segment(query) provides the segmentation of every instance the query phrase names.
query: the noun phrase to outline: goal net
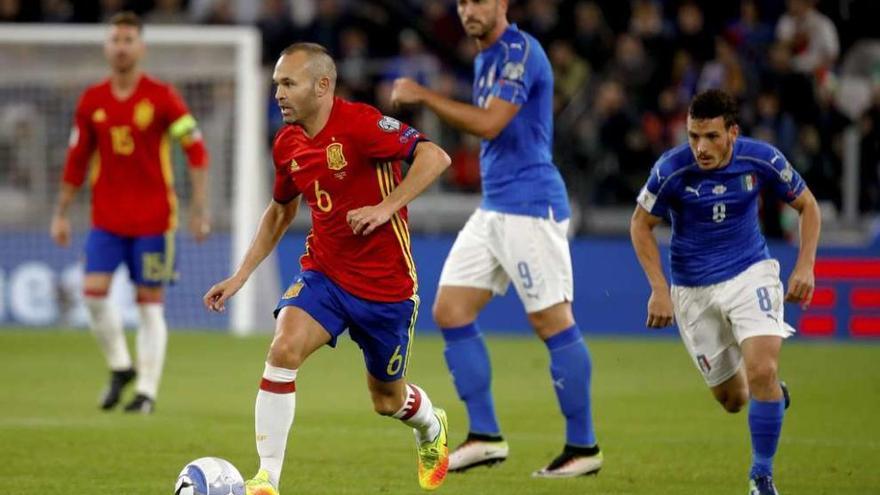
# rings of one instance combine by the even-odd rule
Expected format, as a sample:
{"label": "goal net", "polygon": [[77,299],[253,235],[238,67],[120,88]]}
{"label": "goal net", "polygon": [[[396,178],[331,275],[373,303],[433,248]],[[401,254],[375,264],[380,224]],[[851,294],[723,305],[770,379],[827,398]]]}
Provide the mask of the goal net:
{"label": "goal net", "polygon": [[[0,325],[84,327],[87,318],[81,298],[82,250],[89,223],[89,192],[85,186],[69,214],[75,231],[71,248],[56,247],[48,236],[48,227],[60,182],[75,105],[84,88],[108,76],[102,48],[107,26],[7,25],[0,27],[0,120]],[[268,310],[256,305],[260,289],[277,297],[278,275],[267,265],[232,302],[230,314],[211,315],[202,307],[201,296],[211,284],[225,277],[247,247],[268,198],[268,182],[265,125],[266,94],[259,59],[259,33],[251,27],[147,26],[144,32],[147,49],[143,70],[175,86],[198,121],[210,153],[210,202],[215,234],[203,244],[196,244],[186,229],[190,190],[183,152],[173,145],[174,178],[180,202],[180,226],[177,245],[179,281],[167,290],[166,303],[169,325],[174,328],[230,328],[244,334],[262,325],[259,317]],[[114,279],[110,297],[123,308],[129,325],[137,319],[127,274],[122,267]]]}

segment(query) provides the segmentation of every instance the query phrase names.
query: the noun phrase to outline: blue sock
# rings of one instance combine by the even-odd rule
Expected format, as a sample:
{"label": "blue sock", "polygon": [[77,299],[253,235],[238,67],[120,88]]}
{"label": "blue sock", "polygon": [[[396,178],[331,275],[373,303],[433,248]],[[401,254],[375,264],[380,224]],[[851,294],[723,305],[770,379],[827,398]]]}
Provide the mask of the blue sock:
{"label": "blue sock", "polygon": [[593,447],[597,442],[593,425],[591,411],[590,385],[592,364],[588,350],[576,324],[545,341],[551,360],[550,370],[560,408],[566,419],[566,443],[574,446]]}
{"label": "blue sock", "polygon": [[491,393],[491,370],[488,352],[485,343],[476,322],[463,326],[441,329],[446,344],[444,354],[458,394],[461,400],[465,402],[470,422],[469,432],[487,435],[500,435],[500,430],[494,409],[494,404]]}
{"label": "blue sock", "polygon": [[752,442],[753,462],[749,477],[772,475],[772,469],[773,459],[776,452],[783,422],[784,410],[784,400],[765,402],[752,398],[750,402],[748,418]]}

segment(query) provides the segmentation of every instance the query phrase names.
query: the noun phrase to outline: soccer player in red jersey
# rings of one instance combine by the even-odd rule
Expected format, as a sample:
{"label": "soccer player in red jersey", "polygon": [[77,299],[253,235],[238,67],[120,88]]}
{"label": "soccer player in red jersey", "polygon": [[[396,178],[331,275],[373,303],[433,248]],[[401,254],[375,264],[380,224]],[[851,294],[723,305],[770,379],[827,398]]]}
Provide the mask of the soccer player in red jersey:
{"label": "soccer player in red jersey", "polygon": [[[92,329],[104,354],[111,372],[110,384],[101,400],[101,409],[110,410],[119,402],[122,389],[137,376],[136,396],[124,409],[130,412],[152,413],[154,406],[164,360],[167,332],[163,306],[163,285],[175,278],[174,241],[177,209],[169,142],[172,137],[180,142],[187,156],[192,184],[192,197],[190,229],[197,240],[202,241],[211,231],[206,209],[206,191],[208,155],[195,121],[184,103],[171,86],[144,74],[138,66],[145,50],[140,19],[133,13],[124,12],[112,17],[104,51],[111,70],[109,78],[85,90],[78,103],[57,206],[51,222],[51,236],[58,245],[69,246],[71,231],[67,211],[90,169],[92,226],[86,242],[84,292]],[[107,297],[113,273],[120,263],[125,263],[135,287],[140,319],[137,340],[137,367],[133,367],[118,313],[108,302]]]}
{"label": "soccer player in red jersey", "polygon": [[[246,483],[247,495],[276,495],[289,431],[294,417],[296,375],[305,360],[322,345],[335,346],[337,339],[346,329],[362,349],[368,374],[367,383],[376,413],[397,418],[415,430],[419,456],[419,482],[423,489],[437,489],[445,478],[448,462],[446,412],[433,406],[424,390],[405,381],[408,354],[418,310],[417,281],[410,246],[406,206],[449,166],[450,157],[416,130],[367,106],[334,97],[336,67],[323,46],[298,42],[283,51],[275,67],[276,98],[286,124],[275,137],[273,152],[276,173],[273,198],[262,217],[253,242],[235,274],[212,287],[203,298],[207,308],[220,312],[279,241],[296,214],[302,194],[312,213],[312,226],[301,261],[302,271],[283,295],[276,310],[276,328],[257,397],[255,411],[257,450],[261,460],[258,475]],[[401,179],[400,159],[413,162],[405,179]]]}

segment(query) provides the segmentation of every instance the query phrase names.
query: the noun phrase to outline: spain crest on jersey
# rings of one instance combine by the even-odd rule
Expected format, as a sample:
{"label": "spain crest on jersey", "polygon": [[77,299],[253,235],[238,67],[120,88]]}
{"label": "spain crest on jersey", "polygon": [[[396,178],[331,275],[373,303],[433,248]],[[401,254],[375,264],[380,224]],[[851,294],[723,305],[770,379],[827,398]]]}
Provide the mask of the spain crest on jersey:
{"label": "spain crest on jersey", "polygon": [[92,117],[92,121],[96,123],[101,123],[106,121],[107,117],[106,111],[102,108],[99,108],[93,112]]}
{"label": "spain crest on jersey", "polygon": [[340,170],[346,166],[347,162],[344,156],[342,143],[336,142],[331,144],[326,148],[327,164],[331,170]]}
{"label": "spain crest on jersey", "polygon": [[154,106],[149,100],[143,99],[136,104],[134,110],[133,120],[135,124],[140,130],[144,130],[152,123],[154,116]]}

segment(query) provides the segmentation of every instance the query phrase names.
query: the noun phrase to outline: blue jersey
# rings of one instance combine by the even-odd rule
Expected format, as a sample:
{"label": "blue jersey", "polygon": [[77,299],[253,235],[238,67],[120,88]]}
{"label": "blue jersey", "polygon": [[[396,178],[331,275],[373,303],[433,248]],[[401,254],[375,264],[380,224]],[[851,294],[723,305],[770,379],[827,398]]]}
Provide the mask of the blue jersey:
{"label": "blue jersey", "polygon": [[476,57],[473,102],[478,107],[485,108],[490,97],[500,98],[520,107],[519,111],[502,131],[494,139],[481,141],[480,163],[483,197],[481,208],[499,212],[548,218],[551,214],[557,220],[568,218],[570,213],[565,185],[558,170],[552,161],[553,113],[553,78],[551,66],[545,52],[537,40],[512,24],[495,43],[479,53]]}
{"label": "blue jersey", "polygon": [[672,223],[671,264],[673,283],[680,286],[705,286],[731,279],[758,261],[771,258],[758,221],[758,198],[760,189],[767,186],[781,199],[787,202],[795,200],[806,187],[804,181],[777,149],[761,141],[740,137],[735,141],[731,161],[721,169],[706,171],[699,168],[688,145],[684,144],[670,150],[659,158],[638,198],[639,205],[653,215],[670,219]]}

